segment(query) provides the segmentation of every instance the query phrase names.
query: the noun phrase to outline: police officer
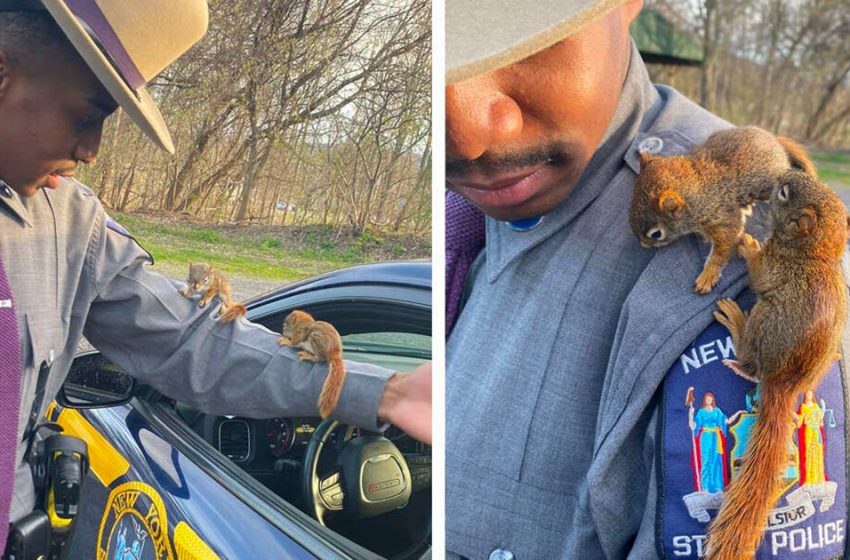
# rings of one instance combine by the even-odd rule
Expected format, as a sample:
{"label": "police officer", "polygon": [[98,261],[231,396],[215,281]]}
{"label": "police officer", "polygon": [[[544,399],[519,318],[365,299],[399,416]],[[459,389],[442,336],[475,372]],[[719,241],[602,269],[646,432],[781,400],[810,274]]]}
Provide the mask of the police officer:
{"label": "police officer", "polygon": [[[503,0],[449,0],[446,9],[447,252],[448,311],[455,319],[446,347],[446,541],[450,558],[489,559],[697,558],[703,556],[706,527],[722,500],[722,491],[746,446],[746,431],[754,417],[746,402],[752,386],[721,364],[733,351],[727,333],[710,316],[717,298],[734,297],[751,306],[743,261],[735,259],[709,297],[694,294],[693,287],[709,248],[689,236],[660,250],[643,250],[628,226],[628,212],[641,152],[666,155],[689,152],[714,131],[731,125],[667,87],[653,85],[628,32],[641,7],[641,0],[546,0],[532,5]],[[827,484],[805,488],[795,463],[788,466],[786,491],[777,507],[805,513],[797,518],[777,514],[758,558],[834,558],[844,553],[847,510],[844,376],[836,363],[816,393],[837,416],[832,428],[824,429]],[[747,223],[748,232],[764,238],[764,208]],[[716,466],[716,488],[703,488],[700,477]]]}
{"label": "police officer", "polygon": [[[6,519],[15,522],[34,508],[33,480],[24,456],[25,441],[65,378],[82,335],[110,359],[138,379],[198,409],[212,413],[248,414],[252,416],[317,415],[315,405],[326,371],[326,365],[299,361],[291,349],[279,347],[275,333],[241,320],[223,326],[211,318],[212,312],[181,296],[169,280],[147,270],[149,256],[108,217],[93,193],[73,177],[80,164],[95,161],[105,118],[120,106],[155,143],[173,153],[173,144],[158,109],[143,86],[202,37],[206,29],[208,12],[205,0],[97,0],[0,0],[0,260],[0,442],[7,442],[0,455],[0,548],[6,541]],[[394,423],[418,439],[430,439],[430,365],[406,374],[349,362],[348,375],[335,417],[345,422],[376,429],[384,422]]]}

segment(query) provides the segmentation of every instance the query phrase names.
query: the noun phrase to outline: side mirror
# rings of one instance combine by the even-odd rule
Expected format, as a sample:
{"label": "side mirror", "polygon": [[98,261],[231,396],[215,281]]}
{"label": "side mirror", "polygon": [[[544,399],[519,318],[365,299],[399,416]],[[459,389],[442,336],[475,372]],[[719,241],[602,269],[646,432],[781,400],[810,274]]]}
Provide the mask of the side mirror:
{"label": "side mirror", "polygon": [[72,408],[97,408],[115,406],[128,402],[134,396],[135,380],[97,352],[76,357],[57,397],[57,402],[62,406]]}

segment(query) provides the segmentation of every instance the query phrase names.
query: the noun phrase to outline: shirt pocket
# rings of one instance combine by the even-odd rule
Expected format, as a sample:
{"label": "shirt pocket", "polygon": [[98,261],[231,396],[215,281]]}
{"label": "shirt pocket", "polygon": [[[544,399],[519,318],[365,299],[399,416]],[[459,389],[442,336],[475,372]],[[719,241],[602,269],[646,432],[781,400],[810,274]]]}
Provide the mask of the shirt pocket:
{"label": "shirt pocket", "polygon": [[20,430],[22,435],[29,421],[34,405],[39,405],[39,416],[49,402],[53,400],[55,391],[51,391],[50,377],[53,373],[53,367],[62,350],[62,339],[63,331],[60,317],[52,317],[47,313],[40,317],[32,313],[24,314],[23,327],[24,365],[21,386]]}
{"label": "shirt pocket", "polygon": [[[659,552],[663,558],[699,558],[705,556],[705,539],[710,521],[715,518],[724,498],[724,492],[739,471],[758,412],[760,395],[757,386],[734,374],[721,360],[735,357],[728,331],[715,321],[681,355],[668,372],[663,383],[662,418],[657,439],[659,476],[657,528]],[[839,363],[835,362],[814,392],[814,402],[804,403],[802,395],[798,398],[793,411],[801,420],[793,427],[788,462],[783,473],[783,493],[770,512],[763,541],[756,555],[757,559],[821,560],[841,557],[846,539],[846,401],[845,380]]]}

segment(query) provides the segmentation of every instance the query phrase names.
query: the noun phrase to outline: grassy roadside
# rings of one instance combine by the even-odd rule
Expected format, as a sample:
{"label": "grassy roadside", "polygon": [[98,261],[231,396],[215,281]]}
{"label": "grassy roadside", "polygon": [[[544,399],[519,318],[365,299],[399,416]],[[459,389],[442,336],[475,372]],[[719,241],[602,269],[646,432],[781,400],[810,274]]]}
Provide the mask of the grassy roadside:
{"label": "grassy roadside", "polygon": [[143,247],[155,257],[157,267],[183,278],[191,262],[209,262],[229,274],[283,283],[299,280],[332,270],[356,264],[379,261],[430,258],[430,245],[428,241],[405,236],[378,236],[366,233],[356,236],[349,234],[338,235],[334,230],[320,226],[300,228],[198,224],[183,216],[156,216],[145,214],[126,214],[111,212],[112,217],[130,231]]}
{"label": "grassy roadside", "polygon": [[850,189],[850,152],[844,151],[826,151],[812,150],[810,154],[817,168],[819,177],[834,189],[838,190],[845,189]]}

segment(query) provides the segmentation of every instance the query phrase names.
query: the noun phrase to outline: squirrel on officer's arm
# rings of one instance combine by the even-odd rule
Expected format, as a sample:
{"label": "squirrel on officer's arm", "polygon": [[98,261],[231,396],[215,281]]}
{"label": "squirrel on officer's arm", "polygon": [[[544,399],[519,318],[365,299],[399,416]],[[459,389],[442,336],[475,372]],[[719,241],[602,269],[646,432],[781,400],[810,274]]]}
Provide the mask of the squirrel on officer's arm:
{"label": "squirrel on officer's arm", "polygon": [[719,280],[722,270],[733,256],[752,206],[757,201],[767,200],[782,174],[793,167],[815,176],[815,168],[804,149],[790,139],[775,136],[759,127],[749,126],[715,132],[689,155],[657,156],[642,152],[640,173],[635,184],[630,213],[630,226],[643,247],[661,247],[686,234],[697,233],[712,243],[712,248],[704,267],[695,284],[695,292],[708,294]]}
{"label": "squirrel on officer's arm", "polygon": [[739,560],[753,556],[766,528],[769,513],[781,493],[779,480],[787,461],[798,395],[816,387],[836,359],[847,312],[847,289],[839,263],[848,240],[848,214],[841,200],[829,187],[807,173],[792,171],[785,173],[769,202],[772,233],[762,248],[757,240],[744,233],[738,250],[748,265],[750,286],[760,297],[748,315],[733,300],[719,300],[715,318],[729,330],[738,361],[723,361],[739,373],[760,383],[760,407],[741,470],[726,489],[723,504],[708,533],[708,560]]}
{"label": "squirrel on officer's arm", "polygon": [[346,373],[342,356],[342,342],[338,331],[329,323],[322,321],[317,321],[309,314],[303,311],[295,310],[288,315],[283,323],[282,334],[279,340],[280,345],[296,347],[302,349],[297,353],[300,360],[316,362],[328,362],[329,368],[328,375],[323,385],[317,404],[321,417],[326,418],[337,406],[345,379]]}
{"label": "squirrel on officer's arm", "polygon": [[191,263],[189,271],[186,289],[180,291],[180,294],[187,298],[199,293],[203,294],[199,301],[199,307],[204,308],[214,296],[218,295],[222,302],[221,315],[218,322],[225,323],[246,315],[245,304],[232,301],[232,288],[229,280],[221,271],[206,263]]}

